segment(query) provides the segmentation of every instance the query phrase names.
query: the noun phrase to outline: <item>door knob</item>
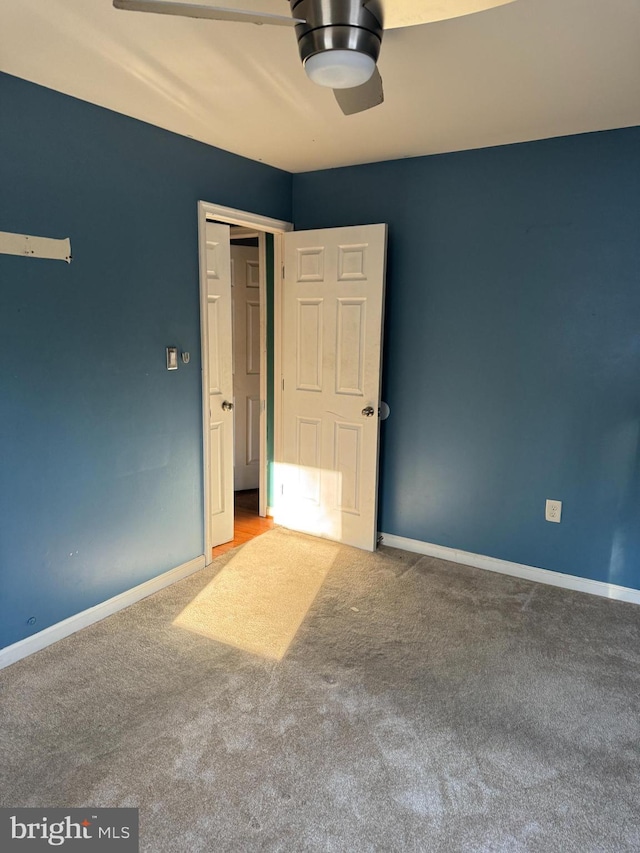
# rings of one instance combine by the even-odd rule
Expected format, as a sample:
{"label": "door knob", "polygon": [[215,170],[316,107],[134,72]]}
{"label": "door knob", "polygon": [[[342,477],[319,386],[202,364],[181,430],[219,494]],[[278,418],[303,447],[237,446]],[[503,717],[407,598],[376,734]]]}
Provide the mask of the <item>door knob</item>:
{"label": "door knob", "polygon": [[372,406],[368,406],[364,408],[363,407],[361,414],[366,417],[371,417],[375,414],[375,410]]}
{"label": "door knob", "polygon": [[222,409],[225,411],[232,411],[233,409],[233,403],[230,402],[226,400],[222,402]]}

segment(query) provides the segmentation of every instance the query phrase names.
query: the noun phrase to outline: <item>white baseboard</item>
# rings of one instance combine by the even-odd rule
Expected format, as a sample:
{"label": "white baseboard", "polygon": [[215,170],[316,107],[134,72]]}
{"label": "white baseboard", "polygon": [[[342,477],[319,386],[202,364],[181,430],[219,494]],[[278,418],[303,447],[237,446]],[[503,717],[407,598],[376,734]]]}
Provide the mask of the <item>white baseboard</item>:
{"label": "white baseboard", "polygon": [[205,557],[202,555],[105,601],[70,617],[18,642],[0,650],[0,669],[9,665],[119,611],[180,580],[205,567]]}
{"label": "white baseboard", "polygon": [[385,533],[381,533],[383,545],[474,567],[546,584],[636,604],[640,604],[640,590],[625,587],[614,584],[582,578],[577,576],[511,562],[486,556]]}

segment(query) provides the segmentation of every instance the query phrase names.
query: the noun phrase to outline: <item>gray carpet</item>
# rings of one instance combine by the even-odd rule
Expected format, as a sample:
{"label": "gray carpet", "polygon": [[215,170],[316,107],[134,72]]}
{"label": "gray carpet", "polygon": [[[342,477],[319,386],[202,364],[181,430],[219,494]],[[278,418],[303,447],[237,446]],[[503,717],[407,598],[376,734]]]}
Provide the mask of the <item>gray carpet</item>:
{"label": "gray carpet", "polygon": [[[2,806],[139,806],[142,850],[151,853],[242,851],[501,851],[541,851],[557,853],[640,850],[640,608],[535,584],[387,548],[370,555],[344,546],[283,661],[267,660],[172,626],[172,620],[234,555],[233,551],[217,559],[210,568],[1,672]],[[296,536],[280,529],[264,536]]]}

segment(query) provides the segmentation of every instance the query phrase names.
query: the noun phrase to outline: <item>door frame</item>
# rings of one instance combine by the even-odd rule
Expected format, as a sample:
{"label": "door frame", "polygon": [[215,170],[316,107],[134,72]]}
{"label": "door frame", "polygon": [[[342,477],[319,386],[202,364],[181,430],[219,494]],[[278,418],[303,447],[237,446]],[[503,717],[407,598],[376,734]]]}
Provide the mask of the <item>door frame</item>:
{"label": "door frame", "polygon": [[208,399],[209,379],[207,314],[206,261],[206,221],[211,220],[231,225],[243,226],[259,231],[260,346],[260,398],[263,404],[260,408],[260,514],[265,515],[267,511],[266,501],[267,471],[267,357],[266,288],[266,233],[274,234],[274,394],[274,459],[278,459],[280,452],[280,425],[281,385],[275,378],[281,375],[281,348],[280,344],[281,324],[281,276],[275,273],[283,268],[282,234],[294,230],[292,223],[241,210],[218,205],[204,201],[198,201],[199,290],[202,378],[203,468],[204,553],[207,566],[212,560],[212,542],[210,524],[210,453],[208,437],[210,416]]}

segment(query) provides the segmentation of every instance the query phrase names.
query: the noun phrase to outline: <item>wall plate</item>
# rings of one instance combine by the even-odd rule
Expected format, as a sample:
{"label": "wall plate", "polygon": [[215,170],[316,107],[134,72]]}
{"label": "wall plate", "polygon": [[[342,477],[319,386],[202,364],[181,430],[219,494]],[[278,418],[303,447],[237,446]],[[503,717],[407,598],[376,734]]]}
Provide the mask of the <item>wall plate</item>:
{"label": "wall plate", "polygon": [[166,347],[166,364],[167,370],[177,370],[178,366],[178,351],[177,347]]}
{"label": "wall plate", "polygon": [[562,505],[562,501],[559,500],[547,499],[545,506],[545,517],[546,521],[558,523],[561,523]]}

